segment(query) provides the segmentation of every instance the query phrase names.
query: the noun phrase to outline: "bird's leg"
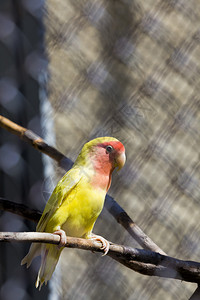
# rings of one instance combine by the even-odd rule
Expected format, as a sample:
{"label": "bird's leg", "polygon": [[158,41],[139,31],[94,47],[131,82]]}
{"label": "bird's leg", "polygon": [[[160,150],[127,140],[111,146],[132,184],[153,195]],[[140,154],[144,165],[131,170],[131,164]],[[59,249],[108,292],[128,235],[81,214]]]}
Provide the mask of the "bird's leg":
{"label": "bird's leg", "polygon": [[67,241],[67,239],[65,231],[60,228],[60,225],[57,230],[54,232],[52,233],[55,234],[56,234],[60,236],[60,241],[58,245],[58,248],[64,247],[66,245]]}
{"label": "bird's leg", "polygon": [[91,240],[100,241],[102,243],[102,247],[101,248],[104,252],[105,253],[101,256],[104,256],[108,253],[109,249],[109,245],[110,245],[108,241],[104,238],[102,236],[96,235],[92,233],[91,234],[90,238]]}

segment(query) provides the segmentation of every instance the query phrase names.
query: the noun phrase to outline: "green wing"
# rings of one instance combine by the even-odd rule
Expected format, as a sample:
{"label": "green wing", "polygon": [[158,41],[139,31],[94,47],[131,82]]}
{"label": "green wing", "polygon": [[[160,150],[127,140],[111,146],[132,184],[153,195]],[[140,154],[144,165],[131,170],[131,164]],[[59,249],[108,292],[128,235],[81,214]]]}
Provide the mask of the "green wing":
{"label": "green wing", "polygon": [[82,174],[81,169],[77,167],[73,167],[72,169],[68,171],[58,183],[53,192],[46,205],[42,215],[38,223],[36,230],[41,232],[42,230],[43,232],[48,222],[52,216],[61,205],[65,199],[65,201],[67,201],[67,197],[70,192],[74,189],[79,182],[82,176]]}

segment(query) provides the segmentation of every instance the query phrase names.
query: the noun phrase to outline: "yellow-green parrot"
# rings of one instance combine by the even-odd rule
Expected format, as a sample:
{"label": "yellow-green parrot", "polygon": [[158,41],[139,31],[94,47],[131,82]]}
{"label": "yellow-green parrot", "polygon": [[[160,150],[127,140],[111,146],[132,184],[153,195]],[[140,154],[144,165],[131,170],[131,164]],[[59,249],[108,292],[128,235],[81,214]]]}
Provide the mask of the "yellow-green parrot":
{"label": "yellow-green parrot", "polygon": [[56,266],[60,255],[67,241],[66,235],[101,241],[103,250],[106,255],[109,250],[109,242],[102,237],[92,234],[93,226],[103,207],[106,194],[110,186],[112,173],[115,168],[121,169],[125,162],[125,149],[122,143],[115,138],[111,137],[101,137],[92,140],[84,145],[73,166],[63,177],[58,183],[47,203],[36,229],[37,232],[48,232],[60,235],[60,244],[58,245],[33,243],[28,253],[20,264],[27,264],[28,268],[35,256],[41,255],[41,265],[38,274],[36,285],[40,289],[45,281],[45,285],[51,277]]}

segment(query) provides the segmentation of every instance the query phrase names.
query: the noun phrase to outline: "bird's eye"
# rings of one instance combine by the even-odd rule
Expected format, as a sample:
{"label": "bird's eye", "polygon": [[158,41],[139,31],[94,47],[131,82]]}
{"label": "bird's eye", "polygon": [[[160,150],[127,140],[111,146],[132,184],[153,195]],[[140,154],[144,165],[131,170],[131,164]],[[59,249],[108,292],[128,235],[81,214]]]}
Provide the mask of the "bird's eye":
{"label": "bird's eye", "polygon": [[110,145],[109,144],[106,148],[106,150],[109,154],[110,153],[113,151],[113,147]]}

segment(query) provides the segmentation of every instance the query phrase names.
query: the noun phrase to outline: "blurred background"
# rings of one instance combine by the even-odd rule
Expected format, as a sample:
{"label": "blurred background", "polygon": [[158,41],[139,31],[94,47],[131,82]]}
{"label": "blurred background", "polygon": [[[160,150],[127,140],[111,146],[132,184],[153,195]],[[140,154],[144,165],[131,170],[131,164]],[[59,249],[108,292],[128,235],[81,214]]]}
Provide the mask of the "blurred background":
{"label": "blurred background", "polygon": [[[34,131],[74,161],[85,142],[97,136],[114,136],[124,143],[127,156],[127,164],[119,173],[114,174],[111,188],[109,192],[145,233],[169,255],[186,260],[200,261],[200,220],[199,216],[200,192],[200,138],[199,134],[200,124],[200,2],[196,0],[147,0],[120,1],[92,0],[83,1],[39,0],[0,0],[0,113],[15,122]],[[39,292],[35,289],[34,285],[40,260],[36,260],[28,270],[20,266],[20,261],[27,252],[29,247],[28,243],[21,244],[13,243],[9,244],[1,243],[0,248],[0,298],[5,300],[48,299],[52,300],[63,299],[114,299],[145,300],[149,299],[184,300],[189,298],[196,288],[195,284],[140,275],[128,269],[107,257],[102,257],[98,254],[72,249],[64,250],[56,271],[50,283]],[[0,128],[0,196],[42,211],[56,183],[64,173],[51,159],[46,158],[16,137]],[[104,208],[95,226],[94,232],[116,243],[134,247],[138,245]],[[0,212],[0,231],[35,231],[35,224],[7,212]]]}

